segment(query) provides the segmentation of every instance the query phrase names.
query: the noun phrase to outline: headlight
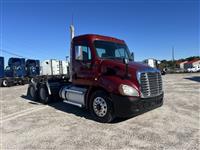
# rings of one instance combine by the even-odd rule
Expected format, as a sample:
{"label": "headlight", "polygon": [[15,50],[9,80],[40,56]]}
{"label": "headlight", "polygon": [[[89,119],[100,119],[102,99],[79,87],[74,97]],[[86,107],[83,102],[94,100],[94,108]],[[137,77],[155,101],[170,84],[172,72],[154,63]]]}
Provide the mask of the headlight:
{"label": "headlight", "polygon": [[119,91],[122,95],[129,96],[139,96],[139,95],[138,91],[134,88],[128,85],[121,84],[119,87]]}

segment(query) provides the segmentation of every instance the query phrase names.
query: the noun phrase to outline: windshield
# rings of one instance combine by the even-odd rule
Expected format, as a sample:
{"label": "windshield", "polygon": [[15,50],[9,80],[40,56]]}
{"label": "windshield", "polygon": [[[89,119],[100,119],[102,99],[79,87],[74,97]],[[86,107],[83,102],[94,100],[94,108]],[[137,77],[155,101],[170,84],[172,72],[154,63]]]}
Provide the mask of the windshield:
{"label": "windshield", "polygon": [[121,59],[126,58],[130,60],[131,60],[130,52],[129,51],[126,45],[125,44],[121,44],[112,42],[105,41],[101,41],[97,40],[99,41],[94,41],[94,45],[96,49],[96,54],[97,52],[98,57],[108,59]]}

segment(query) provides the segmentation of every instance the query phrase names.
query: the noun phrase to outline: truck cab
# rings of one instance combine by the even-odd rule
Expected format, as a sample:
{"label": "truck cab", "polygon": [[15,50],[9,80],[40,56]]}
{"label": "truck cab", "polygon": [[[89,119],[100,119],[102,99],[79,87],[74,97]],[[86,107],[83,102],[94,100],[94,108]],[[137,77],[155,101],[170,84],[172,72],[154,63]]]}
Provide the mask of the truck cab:
{"label": "truck cab", "polygon": [[3,78],[4,76],[4,57],[0,57],[0,78]]}
{"label": "truck cab", "polygon": [[25,78],[26,74],[25,63],[25,59],[23,58],[9,58],[8,63],[8,67],[7,65],[4,70],[4,66],[4,57],[0,57],[0,86],[7,87],[13,85],[21,84],[20,85],[27,83],[27,79]]}
{"label": "truck cab", "polygon": [[8,77],[24,77],[26,75],[25,68],[25,59],[23,58],[9,58],[8,63],[8,65],[5,70],[5,76]]}
{"label": "truck cab", "polygon": [[104,122],[111,122],[116,117],[130,117],[136,114],[161,106],[163,103],[163,92],[161,74],[159,70],[149,67],[149,66],[134,62],[131,54],[125,42],[122,40],[116,38],[100,35],[88,34],[74,37],[71,43],[70,64],[71,70],[69,73],[70,79],[64,82],[60,81],[45,81],[41,86],[41,82],[36,82],[29,85],[29,92],[32,98],[35,98],[37,94],[39,98],[43,103],[48,103],[50,100],[52,95],[57,95],[67,103],[88,109],[97,121]]}
{"label": "truck cab", "polygon": [[30,59],[26,60],[26,64],[25,62],[26,68],[26,76],[31,77],[39,76],[40,74],[40,61],[39,60]]}

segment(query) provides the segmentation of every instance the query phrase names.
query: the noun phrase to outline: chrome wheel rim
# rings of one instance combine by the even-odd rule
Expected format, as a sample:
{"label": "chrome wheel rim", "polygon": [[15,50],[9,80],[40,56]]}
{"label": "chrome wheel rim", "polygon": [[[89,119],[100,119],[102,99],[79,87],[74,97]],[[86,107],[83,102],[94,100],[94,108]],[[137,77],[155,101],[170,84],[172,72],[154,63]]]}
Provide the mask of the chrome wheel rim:
{"label": "chrome wheel rim", "polygon": [[107,113],[107,104],[105,100],[101,97],[96,97],[93,102],[93,109],[95,113],[98,117],[104,117]]}
{"label": "chrome wheel rim", "polygon": [[7,86],[8,83],[7,80],[3,80],[3,86]]}

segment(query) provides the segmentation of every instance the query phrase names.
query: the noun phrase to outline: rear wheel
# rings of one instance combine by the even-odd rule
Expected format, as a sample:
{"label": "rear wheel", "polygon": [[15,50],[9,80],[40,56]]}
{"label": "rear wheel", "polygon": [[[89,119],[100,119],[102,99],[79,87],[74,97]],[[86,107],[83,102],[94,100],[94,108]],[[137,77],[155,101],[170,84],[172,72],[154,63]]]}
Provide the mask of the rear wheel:
{"label": "rear wheel", "polygon": [[97,91],[91,96],[90,105],[90,110],[95,119],[96,120],[103,123],[107,123],[111,122],[114,118],[113,108],[111,100],[110,101],[109,97],[106,92],[102,91]]}
{"label": "rear wheel", "polygon": [[44,84],[40,86],[39,89],[39,96],[41,103],[46,104],[50,102],[51,100],[51,98],[48,92],[48,90],[45,84]]}
{"label": "rear wheel", "polygon": [[8,80],[7,79],[3,79],[2,84],[3,87],[8,87],[9,85]]}
{"label": "rear wheel", "polygon": [[37,99],[38,101],[38,94],[37,90],[33,84],[30,84],[28,88],[27,96],[31,98],[31,99],[36,101]]}

